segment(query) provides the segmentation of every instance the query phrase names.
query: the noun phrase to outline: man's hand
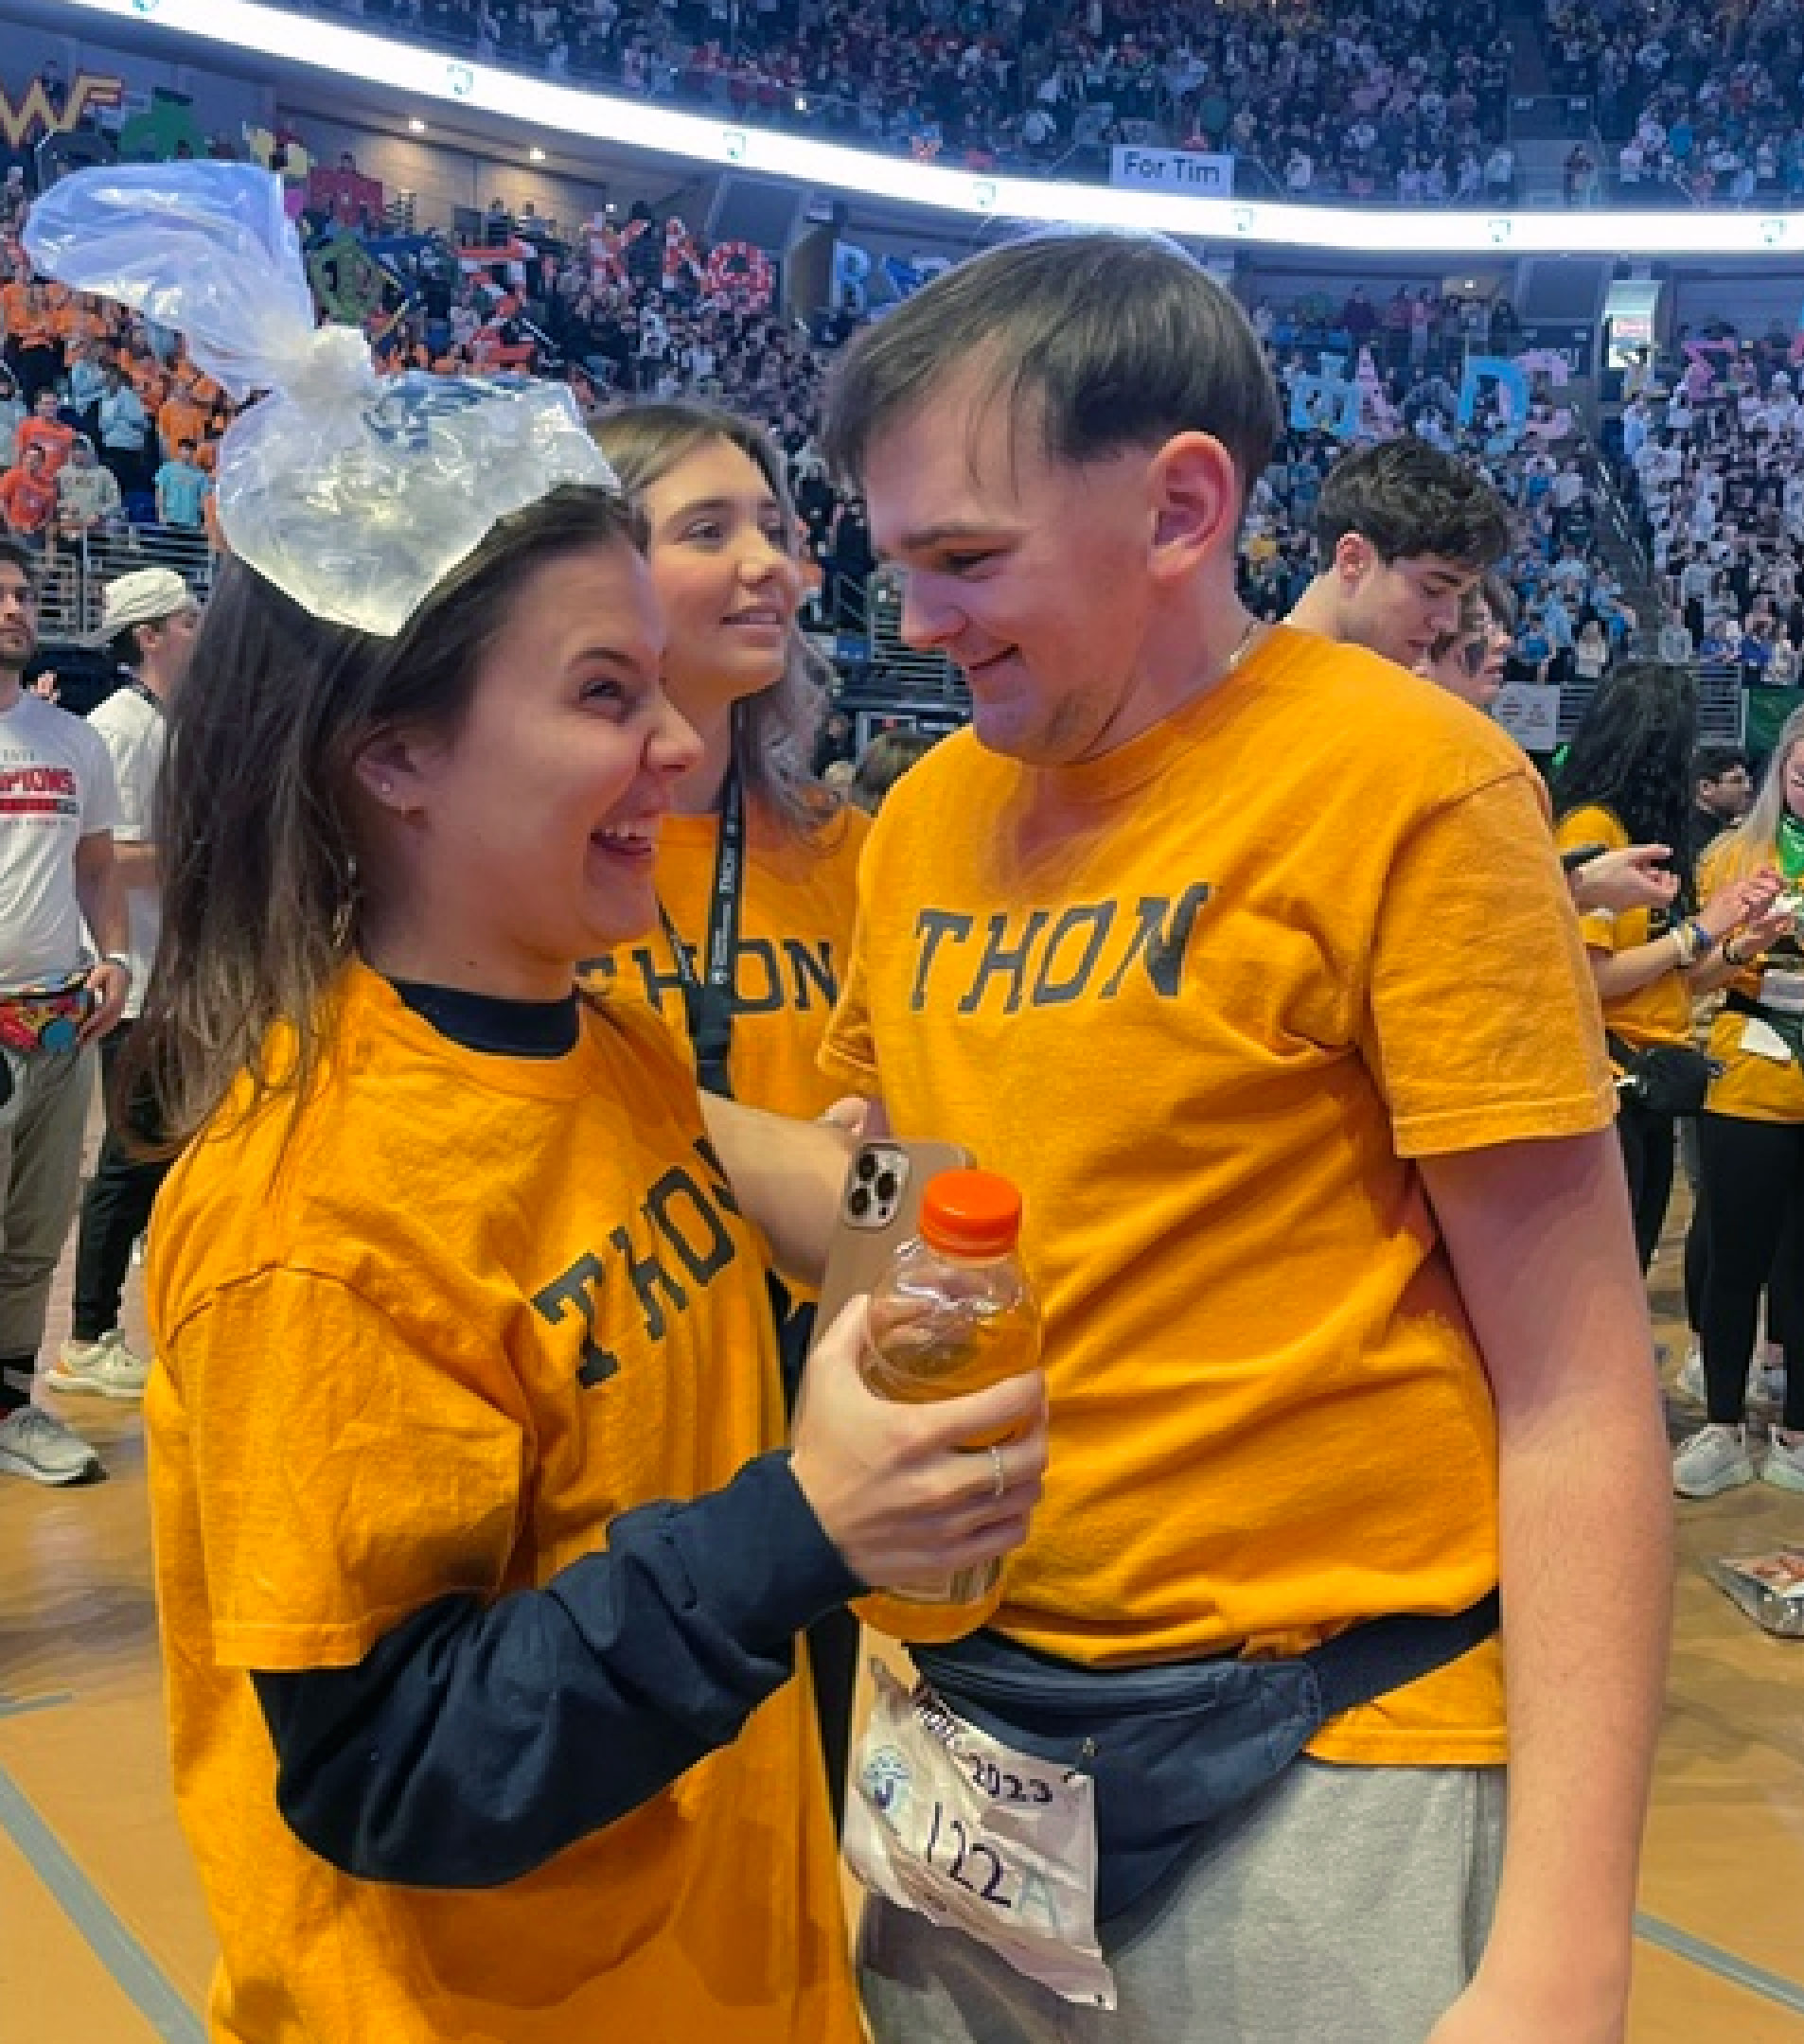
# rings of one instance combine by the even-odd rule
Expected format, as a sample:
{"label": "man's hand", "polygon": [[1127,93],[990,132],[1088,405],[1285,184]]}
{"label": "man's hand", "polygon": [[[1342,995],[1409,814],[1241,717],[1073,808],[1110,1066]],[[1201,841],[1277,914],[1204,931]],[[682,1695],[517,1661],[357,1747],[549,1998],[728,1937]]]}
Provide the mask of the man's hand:
{"label": "man's hand", "polygon": [[78,1032],[78,1044],[83,1047],[108,1034],[118,1023],[130,994],[132,979],[128,970],[115,962],[103,959],[86,976],[84,985],[95,996],[95,1007]]}
{"label": "man's hand", "polygon": [[1679,877],[1669,869],[1671,848],[1658,844],[1642,844],[1606,852],[1577,869],[1569,877],[1574,903],[1581,914],[1603,911],[1621,915],[1638,908],[1667,907],[1676,896]]}

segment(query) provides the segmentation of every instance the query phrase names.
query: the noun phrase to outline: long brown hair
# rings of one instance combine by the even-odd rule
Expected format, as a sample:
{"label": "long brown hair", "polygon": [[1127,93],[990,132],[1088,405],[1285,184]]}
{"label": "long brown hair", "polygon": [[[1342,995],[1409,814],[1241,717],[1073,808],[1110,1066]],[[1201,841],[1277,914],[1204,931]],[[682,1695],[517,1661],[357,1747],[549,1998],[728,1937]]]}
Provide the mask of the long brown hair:
{"label": "long brown hair", "polygon": [[638,517],[615,492],[567,485],[503,520],[438,584],[398,636],[385,640],[318,620],[239,560],[226,562],[182,688],[172,700],[156,831],[162,864],[163,920],[157,963],[118,1078],[121,1099],[146,1085],[170,1149],[179,1148],[210,1121],[242,1074],[249,1079],[248,1112],[278,1092],[304,1098],[329,1037],[331,993],[358,940],[360,911],[352,792],[356,762],[382,732],[409,724],[454,734],[469,708],[478,675],[524,583],[548,562],[592,547],[644,543]]}
{"label": "long brown hair", "polygon": [[[772,685],[733,706],[733,758],[743,787],[778,824],[798,837],[810,837],[838,813],[839,805],[812,772],[812,752],[824,712],[830,669],[792,625],[783,673]],[[798,521],[782,457],[769,436],[749,421],[716,408],[691,403],[660,402],[628,407],[594,423],[593,436],[630,494],[639,498],[694,452],[722,441],[742,451],[758,470],[779,506],[787,548],[793,554]]]}

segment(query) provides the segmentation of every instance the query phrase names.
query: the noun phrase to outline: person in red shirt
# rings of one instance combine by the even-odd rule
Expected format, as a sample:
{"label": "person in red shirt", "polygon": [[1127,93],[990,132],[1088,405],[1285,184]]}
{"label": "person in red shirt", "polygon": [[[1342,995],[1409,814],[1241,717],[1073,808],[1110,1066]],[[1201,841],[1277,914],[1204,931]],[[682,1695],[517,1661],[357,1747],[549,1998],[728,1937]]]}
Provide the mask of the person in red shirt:
{"label": "person in red shirt", "polygon": [[[57,510],[58,491],[54,476],[47,468],[44,451],[41,446],[21,446],[19,463],[0,477],[0,512],[9,532],[34,544],[41,544]],[[21,429],[19,437],[22,442],[27,429]]]}
{"label": "person in red shirt", "polygon": [[39,391],[34,401],[32,414],[16,430],[15,449],[22,463],[27,449],[40,449],[44,456],[44,472],[53,490],[57,474],[68,461],[77,436],[75,429],[61,420],[58,396],[55,390]]}

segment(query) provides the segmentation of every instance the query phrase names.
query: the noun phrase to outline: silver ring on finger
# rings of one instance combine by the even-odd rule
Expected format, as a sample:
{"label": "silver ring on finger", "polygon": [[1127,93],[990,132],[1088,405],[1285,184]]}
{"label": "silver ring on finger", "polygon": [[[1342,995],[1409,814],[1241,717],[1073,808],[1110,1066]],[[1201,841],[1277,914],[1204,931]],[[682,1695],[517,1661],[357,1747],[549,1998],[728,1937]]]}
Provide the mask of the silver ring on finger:
{"label": "silver ring on finger", "polygon": [[993,1476],[993,1496],[999,1500],[1004,1495],[1007,1486],[1004,1464],[999,1447],[992,1444],[988,1450],[992,1461]]}

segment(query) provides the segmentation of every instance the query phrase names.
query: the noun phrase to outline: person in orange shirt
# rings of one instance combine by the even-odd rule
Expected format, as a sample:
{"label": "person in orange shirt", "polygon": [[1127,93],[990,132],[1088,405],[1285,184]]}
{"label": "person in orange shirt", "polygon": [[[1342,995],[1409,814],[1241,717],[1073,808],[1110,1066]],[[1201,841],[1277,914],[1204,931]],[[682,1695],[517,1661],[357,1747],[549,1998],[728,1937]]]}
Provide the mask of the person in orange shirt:
{"label": "person in orange shirt", "polygon": [[[1603,678],[1577,731],[1555,782],[1559,846],[1565,851],[1596,844],[1615,853],[1637,842],[1671,846],[1679,887],[1670,907],[1585,914],[1584,937],[1619,1080],[1618,1120],[1642,1268],[1648,1268],[1664,1227],[1675,1165],[1675,1116],[1702,1109],[1707,1074],[1693,1044],[1692,999],[1724,984],[1729,976],[1719,956],[1725,939],[1763,913],[1777,887],[1777,879],[1749,879],[1699,906],[1689,853],[1690,762],[1695,744],[1697,685],[1688,671],[1654,662],[1627,662]],[[1672,1090],[1675,1078],[1696,1096],[1679,1099]]]}
{"label": "person in orange shirt", "polygon": [[44,544],[56,514],[58,499],[57,482],[48,469],[44,448],[37,446],[22,447],[18,463],[0,476],[0,514],[7,531],[36,545]]}
{"label": "person in orange shirt", "polygon": [[[1376,2044],[1622,2043],[1630,1978],[1637,1847],[1662,1699],[1672,1551],[1668,1467],[1597,1001],[1534,769],[1509,737],[1432,683],[1367,650],[1253,619],[1236,598],[1236,535],[1280,426],[1274,381],[1245,312],[1184,251],[1146,236],[1065,232],[1026,238],[961,263],[857,338],[840,365],[824,441],[833,468],[867,498],[876,549],[904,571],[903,639],[964,669],[975,717],[896,783],[864,850],[853,963],[824,1056],[834,1080],[873,1099],[898,1136],[958,1140],[1024,1191],[1023,1256],[1041,1299],[1054,1442],[1044,1504],[979,1630],[914,1655],[939,1703],[888,1714],[865,1752],[849,1835],[875,1887],[860,1943],[867,2012],[881,2044],[1330,2037]],[[982,1732],[981,1770],[921,1771]],[[915,1820],[928,1795],[959,1810],[958,1836]]]}
{"label": "person in orange shirt", "polygon": [[173,461],[184,443],[199,444],[208,423],[210,413],[195,398],[191,379],[186,371],[178,374],[170,394],[158,410],[156,416],[159,438],[165,461]]}
{"label": "person in orange shirt", "polygon": [[[701,740],[702,758],[676,787],[676,813],[661,834],[658,876],[662,926],[593,964],[586,983],[650,1002],[681,1036],[704,1088],[787,1116],[814,1119],[836,1098],[816,1062],[850,952],[865,818],[825,795],[810,767],[823,696],[816,662],[796,626],[803,583],[796,556],[796,522],[780,453],[766,434],[742,419],[700,406],[641,405],[609,416],[594,437],[648,520],[650,565],[667,624],[663,685]],[[843,1790],[856,1656],[856,1626],[835,1616],[809,1639],[835,1811]],[[787,1375],[797,1380],[815,1322],[811,1303],[784,1295],[776,1298]]]}
{"label": "person in orange shirt", "polygon": [[69,459],[78,435],[75,428],[63,422],[60,414],[60,402],[54,389],[44,389],[38,393],[29,417],[16,430],[15,446],[22,458],[28,449],[39,449],[44,457],[44,473],[52,482]]}

